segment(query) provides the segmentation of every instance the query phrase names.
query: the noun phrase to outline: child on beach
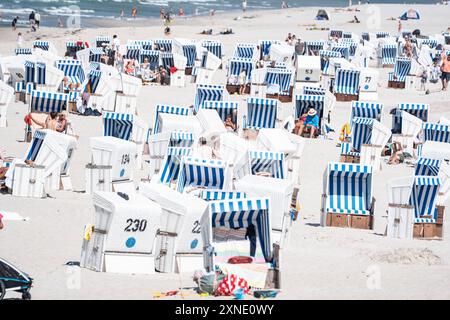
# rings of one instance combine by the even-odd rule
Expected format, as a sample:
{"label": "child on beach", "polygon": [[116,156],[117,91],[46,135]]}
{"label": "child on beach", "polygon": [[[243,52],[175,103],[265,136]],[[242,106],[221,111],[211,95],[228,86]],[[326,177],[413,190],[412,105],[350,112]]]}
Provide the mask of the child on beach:
{"label": "child on beach", "polygon": [[420,74],[421,84],[420,91],[426,91],[426,85],[428,78],[428,73],[426,68],[422,66]]}
{"label": "child on beach", "polygon": [[19,18],[17,15],[12,21],[12,30],[15,31],[17,27],[16,28],[17,24]]}
{"label": "child on beach", "polygon": [[19,32],[18,34],[17,41],[17,48],[21,48],[23,43],[23,40],[22,33]]}

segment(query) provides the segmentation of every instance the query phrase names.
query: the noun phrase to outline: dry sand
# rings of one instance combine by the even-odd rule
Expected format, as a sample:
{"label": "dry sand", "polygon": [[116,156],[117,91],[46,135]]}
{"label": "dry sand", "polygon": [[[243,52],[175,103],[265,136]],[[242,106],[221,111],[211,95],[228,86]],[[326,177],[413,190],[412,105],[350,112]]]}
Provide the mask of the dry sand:
{"label": "dry sand", "polygon": [[[339,150],[336,146],[336,136],[332,136],[333,140],[308,140],[302,162],[300,198],[302,207],[300,220],[294,224],[289,245],[282,253],[282,292],[278,298],[287,299],[450,299],[450,234],[448,221],[444,241],[412,241],[392,239],[383,236],[386,225],[387,195],[386,180],[411,174],[413,169],[405,165],[384,167],[374,176],[374,195],[376,199],[375,230],[369,231],[319,227],[323,172],[328,161],[339,161]],[[7,195],[0,196],[0,206],[2,210],[18,212],[31,218],[26,222],[9,222],[0,234],[0,256],[12,262],[36,279],[32,294],[35,299],[151,299],[154,291],[176,290],[181,286],[190,287],[194,285],[189,274],[157,274],[150,276],[106,274],[64,266],[67,261],[79,261],[84,224],[93,221],[93,208],[91,198],[83,192],[51,192],[51,197],[43,200],[17,198]],[[350,24],[354,13],[330,8],[331,21],[318,23],[313,20],[318,8],[292,9],[281,11],[248,12],[255,18],[234,20],[240,14],[231,13],[210,17],[193,18],[174,23],[172,37],[199,39],[218,39],[223,41],[227,57],[231,56],[236,42],[255,42],[260,39],[284,39],[289,31],[306,40],[325,39],[328,31],[307,31],[304,25],[314,23],[319,26],[339,28],[359,33],[368,30],[372,7],[379,11],[382,31],[397,32],[397,22],[386,20],[392,16],[399,17],[408,7],[401,5],[383,5],[374,7],[361,6],[357,14],[362,24]],[[71,29],[43,28],[36,33],[24,35],[26,46],[38,37],[52,41],[62,55],[66,41],[81,39],[91,41],[99,34],[118,34],[124,44],[127,39],[164,38],[162,27],[153,21],[113,28],[105,23],[108,28],[79,30],[73,35]],[[386,106],[382,121],[390,127],[389,110],[398,102],[426,102],[431,104],[431,121],[438,120],[439,116],[450,112],[449,93],[439,92],[439,86],[432,87],[432,95],[412,94],[386,88],[387,70],[380,70],[379,99]],[[84,191],[84,167],[90,160],[89,137],[102,135],[101,118],[70,115],[80,139],[71,167],[73,184],[76,191]],[[157,103],[191,105],[194,99],[194,85],[189,83],[185,88],[155,87],[144,87],[139,98],[138,115],[150,123],[152,107]],[[12,156],[22,157],[28,145],[23,143],[24,129],[23,117],[27,112],[27,106],[21,103],[12,103],[8,110],[8,128],[0,128],[0,141]],[[412,30],[418,28],[425,34],[435,34],[447,29],[450,6],[431,6],[414,5],[423,18],[417,22],[404,22],[404,28]],[[8,28],[0,29],[0,55],[10,55],[16,44],[16,35]],[[338,103],[333,113],[332,125],[337,132],[349,116],[350,103]],[[203,36],[198,33],[212,27],[215,33],[230,26],[236,34],[224,36]],[[217,82],[225,83],[225,70],[220,70],[216,75]],[[79,275],[81,280],[79,288],[73,288],[72,282]],[[137,173],[138,177],[146,177],[146,169]],[[373,279],[379,279],[379,285],[374,285]],[[187,298],[200,298],[193,294]]]}

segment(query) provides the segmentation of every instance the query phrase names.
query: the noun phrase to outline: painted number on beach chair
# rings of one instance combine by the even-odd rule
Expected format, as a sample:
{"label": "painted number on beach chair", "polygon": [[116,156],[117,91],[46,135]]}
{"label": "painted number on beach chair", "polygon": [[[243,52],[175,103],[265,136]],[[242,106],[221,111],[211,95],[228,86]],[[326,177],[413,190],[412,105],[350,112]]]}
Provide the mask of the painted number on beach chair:
{"label": "painted number on beach chair", "polygon": [[372,78],[370,77],[366,77],[365,79],[365,83],[368,84],[370,83]]}
{"label": "painted number on beach chair", "polygon": [[194,224],[194,226],[192,230],[192,233],[197,234],[199,234],[201,232],[200,229],[200,225],[199,221],[195,221]]}
{"label": "painted number on beach chair", "polygon": [[307,74],[312,74],[313,72],[313,70],[311,69],[306,69],[305,72]]}
{"label": "painted number on beach chair", "polygon": [[126,232],[143,232],[146,230],[147,224],[147,220],[145,219],[139,220],[141,219],[134,219],[136,220],[131,219],[127,219],[127,225],[124,230]]}
{"label": "painted number on beach chair", "polygon": [[128,154],[124,154],[122,157],[121,163],[122,165],[129,164],[130,162],[130,155]]}

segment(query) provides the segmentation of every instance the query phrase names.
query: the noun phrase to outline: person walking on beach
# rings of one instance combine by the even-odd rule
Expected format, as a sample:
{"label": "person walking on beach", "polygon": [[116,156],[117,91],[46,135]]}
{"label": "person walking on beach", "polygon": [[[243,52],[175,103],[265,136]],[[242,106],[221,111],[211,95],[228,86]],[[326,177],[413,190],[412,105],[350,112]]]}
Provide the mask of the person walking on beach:
{"label": "person walking on beach", "polygon": [[181,6],[179,9],[179,16],[181,17],[185,15],[184,10]]}
{"label": "person walking on beach", "polygon": [[38,29],[40,27],[40,23],[41,17],[39,12],[36,12],[35,15],[35,23]]}
{"label": "person walking on beach", "polygon": [[131,13],[132,18],[135,19],[136,19],[137,15],[137,10],[136,6],[133,6]]}
{"label": "person walking on beach", "polygon": [[29,21],[30,25],[33,25],[35,22],[35,13],[36,12],[32,11],[29,16]]}
{"label": "person walking on beach", "polygon": [[243,13],[245,13],[247,8],[247,2],[248,1],[244,0],[242,2],[242,7]]}
{"label": "person walking on beach", "polygon": [[285,1],[282,1],[281,4],[281,9],[285,9],[288,8],[288,7]]}
{"label": "person walking on beach", "polygon": [[12,25],[12,30],[15,31],[17,27],[17,23],[19,18],[17,15],[12,21],[11,27]]}
{"label": "person walking on beach", "polygon": [[124,14],[124,9],[121,9],[120,15],[120,19],[123,20],[124,18],[125,12]]}
{"label": "person walking on beach", "polygon": [[450,55],[445,56],[445,51],[443,51],[442,63],[441,67],[441,71],[442,89],[443,91],[447,91],[448,87],[448,83],[450,80]]}

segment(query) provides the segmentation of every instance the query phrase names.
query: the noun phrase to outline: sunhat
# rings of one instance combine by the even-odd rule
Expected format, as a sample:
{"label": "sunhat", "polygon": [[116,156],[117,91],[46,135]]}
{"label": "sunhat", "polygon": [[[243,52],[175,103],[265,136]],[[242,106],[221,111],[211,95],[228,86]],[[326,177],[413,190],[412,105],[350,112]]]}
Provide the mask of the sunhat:
{"label": "sunhat", "polygon": [[309,117],[310,116],[313,116],[317,114],[317,111],[315,109],[311,108],[310,108],[308,112]]}

